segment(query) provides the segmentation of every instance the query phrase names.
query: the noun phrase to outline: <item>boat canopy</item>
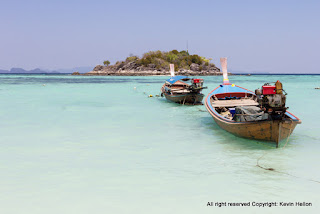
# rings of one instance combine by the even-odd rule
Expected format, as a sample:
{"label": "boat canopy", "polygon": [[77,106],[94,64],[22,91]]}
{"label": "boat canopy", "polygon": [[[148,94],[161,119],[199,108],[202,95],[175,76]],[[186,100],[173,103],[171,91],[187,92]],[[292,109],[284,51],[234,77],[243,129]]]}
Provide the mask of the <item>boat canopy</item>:
{"label": "boat canopy", "polygon": [[229,85],[220,85],[220,87],[219,87],[213,91],[212,91],[213,93],[212,94],[228,93],[237,92],[252,93],[254,93],[249,90],[242,88],[233,84],[231,86],[231,84]]}
{"label": "boat canopy", "polygon": [[171,84],[173,84],[178,81],[180,80],[187,81],[191,79],[187,76],[172,76],[174,77],[169,78],[171,79],[165,80]]}

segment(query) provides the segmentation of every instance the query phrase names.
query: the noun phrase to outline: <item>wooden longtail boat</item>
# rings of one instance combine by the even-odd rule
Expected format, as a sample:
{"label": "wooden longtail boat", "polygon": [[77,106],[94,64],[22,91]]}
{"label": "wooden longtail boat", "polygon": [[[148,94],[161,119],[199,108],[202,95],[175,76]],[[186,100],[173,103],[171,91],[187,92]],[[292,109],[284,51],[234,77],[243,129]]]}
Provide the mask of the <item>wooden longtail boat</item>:
{"label": "wooden longtail boat", "polygon": [[[275,142],[278,148],[280,141],[288,138],[293,131],[297,124],[301,123],[300,119],[288,111],[286,111],[285,102],[285,95],[282,94],[282,84],[278,81],[281,85],[281,89],[275,89],[275,86],[266,85],[262,87],[263,91],[263,95],[260,93],[256,93],[236,85],[229,83],[227,72],[227,65],[226,58],[221,58],[221,65],[224,77],[223,84],[211,91],[205,99],[205,105],[207,110],[219,126],[229,132],[238,136],[253,139]],[[239,113],[239,109],[244,111],[240,112]]]}
{"label": "wooden longtail boat", "polygon": [[[201,90],[207,87],[203,87],[203,79],[194,79],[190,78],[187,76],[175,76],[174,73],[173,69],[173,65],[171,64],[170,66],[171,78],[168,79],[162,87],[161,90],[161,96],[165,96],[167,100],[177,103],[182,104],[188,104],[197,105],[202,104],[202,99],[203,101],[204,96],[201,92]],[[191,81],[191,84],[188,84],[187,81]]]}

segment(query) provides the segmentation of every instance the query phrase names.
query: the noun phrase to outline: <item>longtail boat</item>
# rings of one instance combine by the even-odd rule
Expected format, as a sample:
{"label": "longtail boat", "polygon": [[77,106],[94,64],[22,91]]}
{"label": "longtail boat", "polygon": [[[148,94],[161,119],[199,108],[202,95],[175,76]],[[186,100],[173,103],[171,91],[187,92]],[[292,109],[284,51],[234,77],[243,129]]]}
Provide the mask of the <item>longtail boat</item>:
{"label": "longtail boat", "polygon": [[[167,79],[164,85],[162,86],[161,91],[161,96],[165,96],[167,100],[177,103],[182,104],[188,104],[197,105],[202,104],[202,101],[205,95],[201,93],[202,90],[208,87],[203,87],[203,79],[198,79],[190,78],[187,76],[175,76],[174,73],[174,65],[170,63],[170,68],[171,78]],[[188,84],[189,80],[192,84]]]}
{"label": "longtail boat", "polygon": [[205,100],[205,105],[207,110],[211,115],[217,124],[223,129],[233,134],[241,137],[259,140],[275,142],[277,147],[279,147],[279,143],[290,136],[297,124],[301,123],[300,119],[288,111],[285,105],[286,99],[286,94],[282,87],[282,83],[278,81],[273,85],[267,83],[254,92],[236,85],[229,83],[227,71],[227,58],[221,58],[220,60],[223,73],[223,83],[208,94]]}

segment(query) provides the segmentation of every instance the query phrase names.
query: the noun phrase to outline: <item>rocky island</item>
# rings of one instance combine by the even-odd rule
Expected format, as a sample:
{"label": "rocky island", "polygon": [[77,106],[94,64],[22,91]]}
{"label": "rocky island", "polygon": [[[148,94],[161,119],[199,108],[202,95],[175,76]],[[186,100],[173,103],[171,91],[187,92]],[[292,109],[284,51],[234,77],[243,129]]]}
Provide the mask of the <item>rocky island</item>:
{"label": "rocky island", "polygon": [[108,60],[104,61],[103,65],[99,65],[95,66],[93,70],[89,72],[84,74],[80,74],[79,72],[75,72],[71,75],[81,75],[94,76],[99,75],[104,76],[108,75],[115,76],[137,76],[160,75],[169,75],[169,64],[174,64],[175,70],[176,75],[204,76],[218,75],[222,75],[219,68],[217,68],[214,64],[209,62],[213,59],[203,57],[196,55],[191,55],[186,51],[181,51],[173,50],[168,52],[156,51],[151,51],[143,54],[141,58],[137,56],[131,55],[127,57],[125,61],[118,61],[113,65],[109,65],[110,63]]}

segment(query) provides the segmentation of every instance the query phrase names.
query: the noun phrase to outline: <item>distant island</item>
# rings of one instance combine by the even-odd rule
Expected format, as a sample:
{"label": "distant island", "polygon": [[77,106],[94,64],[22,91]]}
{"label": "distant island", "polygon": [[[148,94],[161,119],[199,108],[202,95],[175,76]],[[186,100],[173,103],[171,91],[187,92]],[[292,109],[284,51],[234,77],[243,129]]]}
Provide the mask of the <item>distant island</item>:
{"label": "distant island", "polygon": [[151,51],[143,54],[141,58],[137,56],[131,55],[127,57],[125,61],[117,61],[114,65],[110,65],[110,62],[107,60],[102,63],[105,65],[99,65],[95,66],[93,70],[89,72],[82,74],[78,72],[74,72],[73,75],[86,75],[91,76],[99,75],[104,76],[108,75],[117,76],[135,76],[158,75],[169,75],[169,65],[174,63],[175,71],[175,75],[207,76],[216,75],[222,75],[219,68],[215,66],[215,64],[209,62],[213,59],[208,59],[204,57],[196,55],[197,54],[191,55],[186,51],[181,51],[173,50],[168,52],[158,51]]}
{"label": "distant island", "polygon": [[21,68],[12,68],[9,70],[1,70],[0,68],[0,73],[3,74],[58,74],[61,72],[53,71],[48,71],[42,70],[38,68],[30,70],[26,70]]}
{"label": "distant island", "polygon": [[84,66],[82,67],[65,68],[53,69],[55,70],[37,68],[29,70],[28,70],[21,68],[12,68],[8,70],[4,69],[0,69],[0,74],[60,74],[71,74],[74,72],[84,73],[88,72],[92,70],[92,67]]}

